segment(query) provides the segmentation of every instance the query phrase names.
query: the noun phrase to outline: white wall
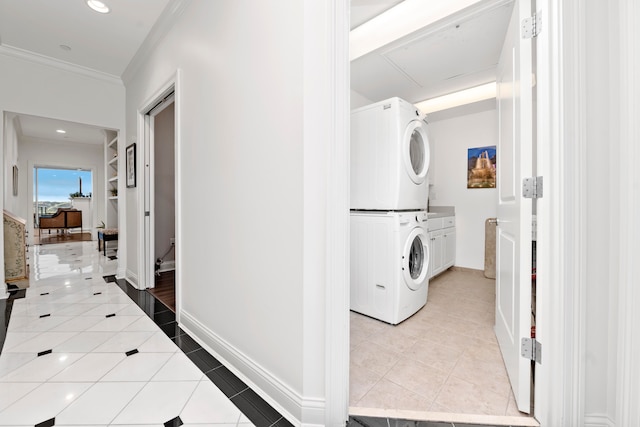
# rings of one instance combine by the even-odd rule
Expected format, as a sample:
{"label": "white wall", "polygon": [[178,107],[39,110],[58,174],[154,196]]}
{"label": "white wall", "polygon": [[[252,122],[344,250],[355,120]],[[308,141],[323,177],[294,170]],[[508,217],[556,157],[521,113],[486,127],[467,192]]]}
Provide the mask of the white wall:
{"label": "white wall", "polygon": [[[326,59],[318,48],[302,49],[317,36],[305,34],[305,19],[321,23],[321,18],[304,10],[320,6],[320,2],[231,0],[214,2],[192,1],[172,28],[126,80],[127,135],[137,135],[137,113],[179,72],[176,88],[177,187],[178,201],[177,231],[178,315],[181,323],[285,414],[309,424],[308,413],[323,414],[325,377],[324,342],[325,309],[323,304],[326,245],[323,198],[326,162],[321,157],[308,155],[315,149],[306,142],[315,139],[315,132],[305,133],[305,126],[327,128],[321,118],[312,114],[318,103],[305,92],[319,86],[306,79],[304,64]],[[139,196],[142,185],[126,190],[128,235],[126,245],[133,248],[139,247]],[[133,250],[127,260],[128,276],[140,275],[141,263]],[[327,74],[322,68],[309,66],[309,72]],[[324,139],[319,146],[321,153],[329,146]],[[319,33],[320,41],[329,40]]]}
{"label": "white wall", "polygon": [[368,98],[358,92],[354,90],[350,90],[350,108],[353,109],[368,105],[374,102]]}
{"label": "white wall", "polygon": [[457,241],[455,266],[484,270],[484,253],[485,219],[497,216],[497,191],[493,189],[467,189],[467,148],[497,145],[497,115],[494,101],[481,105],[435,113],[428,116],[432,161],[429,177],[430,183],[430,206],[455,206]]}
{"label": "white wall", "polygon": [[18,195],[14,197],[13,190],[13,165],[18,166],[18,136],[16,126],[16,114],[6,112],[4,115],[4,143],[3,147],[5,168],[4,169],[4,192],[3,196],[4,204],[4,209],[24,219],[27,219],[27,206],[19,202],[20,195],[26,188],[24,182],[27,176],[26,171],[18,169],[18,186],[24,186],[24,189],[19,188]]}

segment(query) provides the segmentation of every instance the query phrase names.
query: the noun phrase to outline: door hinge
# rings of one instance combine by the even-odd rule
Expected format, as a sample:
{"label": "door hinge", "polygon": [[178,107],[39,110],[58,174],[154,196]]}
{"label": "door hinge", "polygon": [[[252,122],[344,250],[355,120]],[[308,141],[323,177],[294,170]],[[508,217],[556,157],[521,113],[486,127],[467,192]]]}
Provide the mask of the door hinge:
{"label": "door hinge", "polygon": [[524,178],[523,181],[522,194],[524,198],[530,198],[535,199],[543,197],[543,177],[539,176],[540,177],[532,177]]}
{"label": "door hinge", "polygon": [[539,11],[532,16],[524,19],[523,20],[521,26],[522,39],[529,39],[538,36],[541,31],[542,27],[541,16],[541,11]]}
{"label": "door hinge", "polygon": [[542,351],[541,348],[541,343],[533,338],[522,338],[521,343],[521,356],[523,357],[541,364]]}

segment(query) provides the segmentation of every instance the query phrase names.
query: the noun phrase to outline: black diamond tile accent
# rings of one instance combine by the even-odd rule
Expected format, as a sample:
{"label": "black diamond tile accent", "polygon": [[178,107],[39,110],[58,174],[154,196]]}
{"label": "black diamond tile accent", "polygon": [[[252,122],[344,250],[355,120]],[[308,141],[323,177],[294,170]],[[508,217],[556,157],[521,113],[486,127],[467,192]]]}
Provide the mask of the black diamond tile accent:
{"label": "black diamond tile accent", "polygon": [[129,351],[125,352],[126,356],[130,356],[138,353],[140,352],[136,349],[134,349]]}
{"label": "black diamond tile accent", "polygon": [[187,355],[202,372],[206,373],[223,365],[215,358],[211,355],[204,349],[200,349],[189,353]]}
{"label": "black diamond tile accent", "polygon": [[228,369],[224,366],[220,366],[220,367],[206,373],[207,377],[228,397],[231,398],[241,392],[248,389],[247,385]]}
{"label": "black diamond tile accent", "polygon": [[49,354],[53,353],[52,352],[52,349],[49,349],[38,353],[37,355],[38,357],[43,356]]}
{"label": "black diamond tile accent", "polygon": [[164,426],[167,427],[178,427],[183,425],[184,423],[180,418],[179,416],[175,418],[164,423]]}
{"label": "black diamond tile accent", "polygon": [[252,390],[248,388],[247,390],[230,399],[250,421],[257,427],[265,427],[270,426],[282,418],[280,414]]}
{"label": "black diamond tile accent", "polygon": [[112,282],[117,282],[116,276],[114,275],[110,275],[106,276],[103,276],[103,278],[107,283]]}
{"label": "black diamond tile accent", "polygon": [[103,293],[101,292],[96,292],[92,294],[95,296],[96,295],[100,295]]}
{"label": "black diamond tile accent", "polygon": [[45,293],[41,293],[40,296],[50,295],[49,294],[49,292],[43,292]]}
{"label": "black diamond tile accent", "polygon": [[87,277],[83,280],[91,280],[91,277]]}
{"label": "black diamond tile accent", "polygon": [[35,425],[35,427],[51,427],[55,425],[55,418],[51,418],[51,419],[44,421]]}
{"label": "black diamond tile accent", "polygon": [[186,354],[191,352],[202,348],[195,340],[188,335],[184,334],[180,334],[172,339],[177,346]]}
{"label": "black diamond tile accent", "polygon": [[114,317],[117,315],[114,313],[110,313],[112,314],[109,314],[105,316],[107,318]]}
{"label": "black diamond tile accent", "polygon": [[38,316],[41,318],[49,317],[52,315],[50,314],[45,314]]}
{"label": "black diamond tile accent", "polygon": [[117,256],[108,256],[108,257],[109,260],[113,260],[117,259]]}

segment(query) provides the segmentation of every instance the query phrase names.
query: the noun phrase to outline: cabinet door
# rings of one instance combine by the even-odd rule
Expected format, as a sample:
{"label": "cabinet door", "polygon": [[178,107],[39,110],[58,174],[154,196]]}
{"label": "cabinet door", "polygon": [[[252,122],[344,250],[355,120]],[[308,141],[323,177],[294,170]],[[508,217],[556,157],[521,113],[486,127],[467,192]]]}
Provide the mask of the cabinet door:
{"label": "cabinet door", "polygon": [[455,264],[456,244],[456,228],[449,228],[444,230],[443,231],[443,269],[447,269]]}
{"label": "cabinet door", "polygon": [[443,271],[443,230],[439,230],[429,233],[430,241],[430,251],[431,259],[430,263],[431,271],[430,278],[438,274]]}

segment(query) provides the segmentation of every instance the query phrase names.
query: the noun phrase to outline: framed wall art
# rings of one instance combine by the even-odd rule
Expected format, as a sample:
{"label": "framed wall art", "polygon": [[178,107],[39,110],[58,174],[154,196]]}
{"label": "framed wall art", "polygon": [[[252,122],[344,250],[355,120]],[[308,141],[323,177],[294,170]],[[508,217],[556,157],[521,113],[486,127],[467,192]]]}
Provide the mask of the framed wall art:
{"label": "framed wall art", "polygon": [[469,148],[467,158],[467,188],[471,189],[484,188],[496,188],[496,146],[489,146],[485,147]]}
{"label": "framed wall art", "polygon": [[13,196],[17,196],[18,194],[18,175],[19,173],[17,165],[13,165],[13,172],[12,170],[13,175],[12,178],[13,178],[12,182],[13,188]]}
{"label": "framed wall art", "polygon": [[129,188],[136,187],[136,143],[133,143],[126,147],[126,187]]}

